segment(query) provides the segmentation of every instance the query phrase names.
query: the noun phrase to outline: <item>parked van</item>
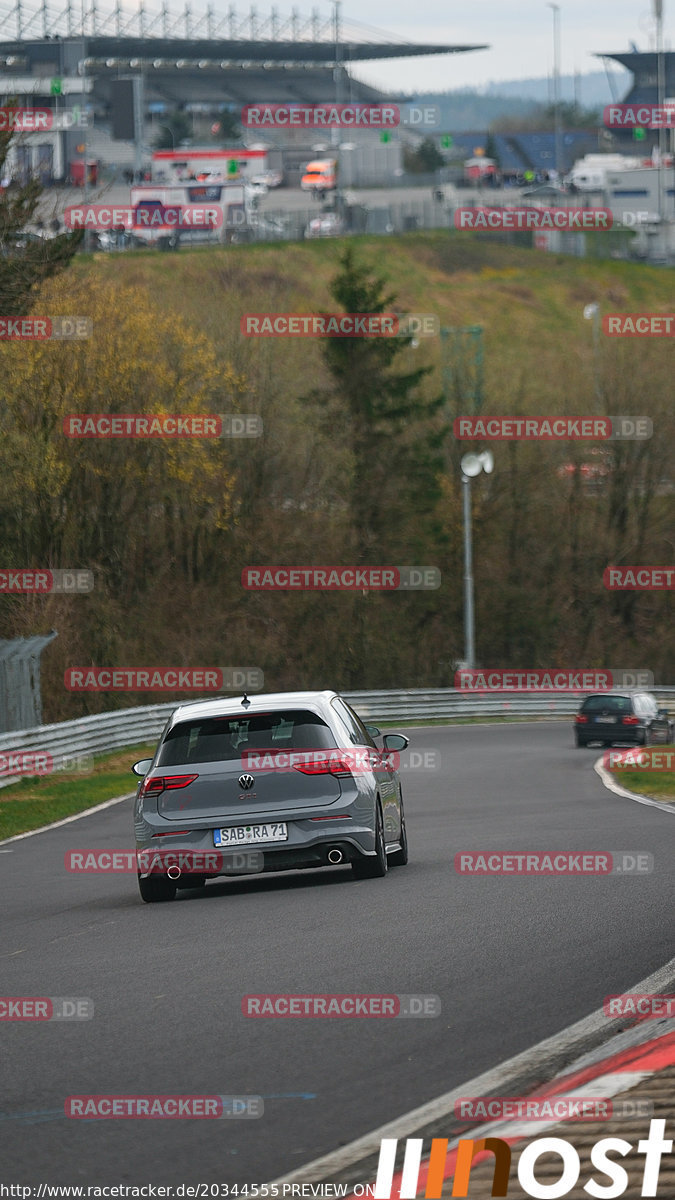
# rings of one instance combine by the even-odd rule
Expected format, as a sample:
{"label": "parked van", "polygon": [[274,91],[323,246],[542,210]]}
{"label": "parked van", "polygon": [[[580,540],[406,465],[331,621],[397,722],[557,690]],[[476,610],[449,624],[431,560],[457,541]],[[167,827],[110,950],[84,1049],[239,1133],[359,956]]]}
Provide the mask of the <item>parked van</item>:
{"label": "parked van", "polygon": [[[176,248],[182,238],[187,241],[216,239],[222,242],[246,241],[246,232],[253,209],[246,185],[222,179],[213,178],[200,184],[196,181],[179,182],[169,185],[153,183],[134,186],[130,192],[130,205],[135,211],[133,235],[149,244],[164,248]],[[192,207],[196,209],[194,226],[176,226],[176,215],[171,213],[173,224],[164,224],[161,213],[167,208],[183,208],[188,210]],[[211,224],[207,221],[202,211],[206,207],[223,214]]]}
{"label": "parked van", "polygon": [[306,191],[323,192],[336,189],[337,162],[334,158],[327,160],[317,160],[309,162],[301,179],[301,189]]}
{"label": "parked van", "polygon": [[486,181],[494,182],[497,171],[497,165],[494,159],[483,156],[467,159],[464,164],[464,177],[466,182],[472,184],[479,184]]}
{"label": "parked van", "polygon": [[576,161],[565,179],[566,185],[574,190],[581,192],[601,191],[606,187],[608,173],[632,169],[640,166],[642,162],[640,158],[626,156],[618,154],[588,154],[583,158]]}

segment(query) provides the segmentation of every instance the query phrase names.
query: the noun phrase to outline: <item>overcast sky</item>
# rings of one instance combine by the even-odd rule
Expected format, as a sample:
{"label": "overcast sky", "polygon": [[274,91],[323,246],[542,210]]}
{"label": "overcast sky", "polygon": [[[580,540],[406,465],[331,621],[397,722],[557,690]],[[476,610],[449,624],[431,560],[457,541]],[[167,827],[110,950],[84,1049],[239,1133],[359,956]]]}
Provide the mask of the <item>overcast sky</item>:
{"label": "overcast sky", "polygon": [[[396,60],[392,65],[368,61],[355,67],[353,73],[365,81],[389,90],[441,90],[551,74],[553,63],[553,13],[544,0],[467,0],[463,3],[435,0],[342,0],[341,18],[346,28],[354,19],[408,41],[456,44],[488,43],[491,49],[463,54]],[[629,51],[631,41],[641,50],[653,49],[655,27],[650,0],[560,0],[561,66],[562,74],[602,70],[602,62],[592,56],[596,52]],[[664,0],[664,41],[666,49],[675,49],[675,0]],[[326,0],[317,5],[323,16],[331,10]],[[302,13],[312,5],[299,4]],[[239,12],[245,8],[240,0]]]}

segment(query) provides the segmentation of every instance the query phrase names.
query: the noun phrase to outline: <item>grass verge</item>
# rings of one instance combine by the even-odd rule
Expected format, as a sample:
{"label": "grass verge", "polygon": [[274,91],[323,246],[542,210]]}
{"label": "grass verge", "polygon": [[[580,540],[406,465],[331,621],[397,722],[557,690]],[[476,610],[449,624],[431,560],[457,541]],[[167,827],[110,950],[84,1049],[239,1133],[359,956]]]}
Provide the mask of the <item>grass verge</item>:
{"label": "grass verge", "polygon": [[612,778],[621,786],[637,794],[668,804],[675,804],[675,771],[658,771],[640,769],[636,770],[611,771]]}
{"label": "grass verge", "polygon": [[634,767],[616,765],[608,768],[614,780],[629,791],[665,803],[675,803],[675,747],[664,744],[619,752],[626,763],[635,763]]}
{"label": "grass verge", "polygon": [[155,745],[123,749],[97,759],[92,772],[62,774],[37,778],[24,778],[19,782],[0,790],[0,840],[47,825],[100,804],[112,798],[135,790],[136,778],[130,771],[131,764],[139,759],[154,755]]}

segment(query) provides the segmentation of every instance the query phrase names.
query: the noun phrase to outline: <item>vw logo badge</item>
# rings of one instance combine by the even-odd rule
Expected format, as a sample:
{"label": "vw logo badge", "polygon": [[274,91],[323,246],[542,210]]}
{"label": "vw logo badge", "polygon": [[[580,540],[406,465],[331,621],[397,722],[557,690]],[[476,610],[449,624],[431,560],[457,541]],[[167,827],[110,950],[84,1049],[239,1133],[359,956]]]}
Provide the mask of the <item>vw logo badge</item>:
{"label": "vw logo badge", "polygon": [[254,777],[249,774],[243,774],[239,777],[238,782],[240,786],[243,790],[249,790],[253,787],[254,783]]}

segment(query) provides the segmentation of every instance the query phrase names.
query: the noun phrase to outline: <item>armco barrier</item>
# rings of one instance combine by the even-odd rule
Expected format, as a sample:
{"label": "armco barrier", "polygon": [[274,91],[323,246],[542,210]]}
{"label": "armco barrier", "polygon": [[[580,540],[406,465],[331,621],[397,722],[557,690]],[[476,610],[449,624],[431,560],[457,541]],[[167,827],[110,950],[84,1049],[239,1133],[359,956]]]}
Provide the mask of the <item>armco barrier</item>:
{"label": "armco barrier", "polygon": [[[459,718],[510,717],[558,718],[573,715],[581,702],[578,694],[564,693],[533,695],[520,692],[504,692],[482,695],[450,689],[413,689],[411,690],[342,692],[344,697],[364,719],[373,722],[395,722],[403,726],[429,720],[448,721]],[[104,754],[118,749],[157,741],[171,713],[181,702],[173,702],[106,712],[70,721],[7,733],[0,735],[0,751],[48,751],[55,759],[57,755]],[[675,709],[675,687],[651,689],[661,706]],[[0,779],[0,787],[7,785],[12,779]]]}

